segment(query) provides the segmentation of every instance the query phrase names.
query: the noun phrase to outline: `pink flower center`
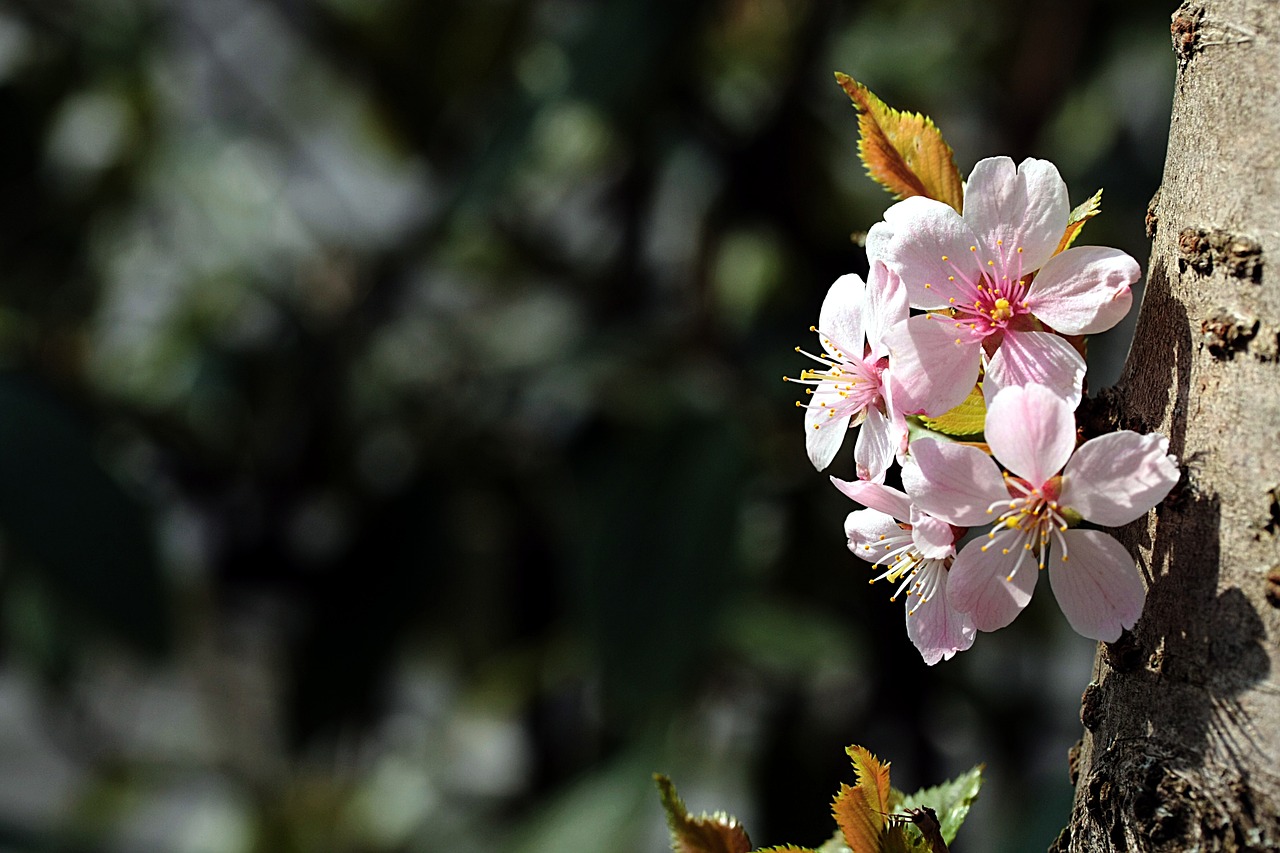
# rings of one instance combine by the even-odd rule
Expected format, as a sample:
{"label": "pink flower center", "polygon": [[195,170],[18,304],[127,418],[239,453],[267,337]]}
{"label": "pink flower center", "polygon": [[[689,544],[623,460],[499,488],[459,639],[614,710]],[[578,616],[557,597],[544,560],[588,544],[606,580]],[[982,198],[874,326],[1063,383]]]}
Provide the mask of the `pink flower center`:
{"label": "pink flower center", "polygon": [[[1067,544],[1061,533],[1069,528],[1068,521],[1058,500],[1061,490],[1061,477],[1055,476],[1037,488],[1021,478],[1013,477],[1005,473],[1005,483],[1011,499],[992,503],[987,510],[988,514],[999,514],[988,536],[989,541],[980,547],[985,552],[994,547],[1000,548],[1002,554],[1010,556],[1013,567],[1017,565],[1017,550],[1034,552],[1038,559],[1038,568],[1045,569],[1046,553],[1051,540],[1056,540],[1061,551],[1063,562],[1067,561]],[[1012,580],[1012,571],[1006,580]]]}
{"label": "pink flower center", "polygon": [[[885,413],[882,375],[888,366],[888,357],[872,358],[863,353],[857,355],[816,328],[810,328],[820,334],[826,351],[823,355],[815,355],[797,347],[796,351],[819,363],[822,368],[802,370],[799,380],[784,376],[784,380],[812,386],[805,391],[815,398],[808,404],[797,402],[797,406],[803,408],[819,408],[825,410],[829,418],[852,417],[852,425],[860,422],[872,406]],[[820,428],[821,424],[815,424],[814,429]]]}
{"label": "pink flower center", "polygon": [[977,246],[970,246],[973,263],[962,266],[946,255],[942,259],[953,271],[948,280],[960,294],[949,299],[947,308],[930,314],[943,322],[952,323],[960,338],[983,339],[1020,326],[1019,318],[1030,317],[1026,296],[1031,276],[1024,277],[1021,246],[1009,252],[1001,240],[996,240],[995,258],[982,265],[977,255]]}

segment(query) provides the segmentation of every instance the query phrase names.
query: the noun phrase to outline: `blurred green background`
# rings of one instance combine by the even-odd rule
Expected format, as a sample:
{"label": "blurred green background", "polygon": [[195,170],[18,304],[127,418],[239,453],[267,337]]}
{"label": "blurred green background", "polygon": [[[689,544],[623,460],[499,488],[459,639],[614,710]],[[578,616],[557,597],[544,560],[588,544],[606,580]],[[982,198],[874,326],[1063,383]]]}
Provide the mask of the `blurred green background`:
{"label": "blurred green background", "polygon": [[[842,747],[857,741],[893,763],[894,783],[910,791],[986,761],[989,781],[955,848],[961,852],[1043,850],[1069,817],[1067,764],[1094,645],[1072,634],[1044,588],[1023,619],[948,663],[927,669],[904,635],[902,609],[845,548],[841,520],[854,506],[808,465],[792,376],[829,283],[867,264],[849,235],[873,225],[892,199],[865,177],[856,156],[856,115],[831,72],[849,72],[894,106],[930,113],[955,148],[961,170],[994,153],[1054,159],[1078,203],[1105,186],[1103,211],[1082,240],[1123,247],[1146,265],[1143,213],[1161,173],[1173,77],[1167,5],[956,0],[609,0],[9,0],[0,9],[0,738],[0,849],[7,851],[381,851],[654,853],[668,848],[651,772],[670,773],[693,810],[725,808],[745,821],[756,844],[819,844],[831,834],[830,797],[852,775]],[[1121,335],[1094,346],[1093,389],[1115,377],[1126,345]],[[830,472],[853,476],[848,445]]]}

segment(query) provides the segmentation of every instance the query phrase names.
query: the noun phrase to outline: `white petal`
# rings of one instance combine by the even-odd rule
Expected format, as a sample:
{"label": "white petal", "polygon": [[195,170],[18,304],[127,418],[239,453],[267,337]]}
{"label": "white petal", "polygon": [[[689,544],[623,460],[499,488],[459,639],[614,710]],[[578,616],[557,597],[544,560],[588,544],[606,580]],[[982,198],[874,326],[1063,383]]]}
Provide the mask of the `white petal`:
{"label": "white petal", "polygon": [[959,611],[970,615],[979,631],[994,631],[1011,623],[1030,600],[1039,572],[1029,552],[1020,548],[1009,554],[1003,554],[999,547],[991,547],[984,552],[981,547],[989,542],[986,537],[980,537],[964,547],[951,568],[948,581],[948,592],[951,604]]}
{"label": "white petal", "polygon": [[995,521],[988,509],[993,503],[1009,500],[1009,494],[996,463],[978,448],[926,438],[918,438],[911,445],[911,460],[902,470],[903,485],[914,504],[923,511],[957,526],[971,527]]}
{"label": "white petal", "polygon": [[1145,598],[1145,591],[1140,574],[1133,559],[1122,545],[1106,533],[1093,530],[1069,530],[1062,533],[1067,545],[1069,559],[1064,562],[1056,541],[1052,544],[1049,569],[1051,587],[1060,607],[1074,630],[1087,638],[1108,642],[1118,640],[1123,630],[1133,627],[1141,614]]}
{"label": "white petal", "polygon": [[977,380],[982,349],[981,340],[955,337],[949,323],[919,315],[893,326],[885,335],[884,341],[889,348],[893,404],[899,411],[937,416],[953,408],[966,398]]}
{"label": "white petal", "polygon": [[955,555],[956,532],[951,525],[926,513],[920,512],[917,507],[910,515],[912,539],[920,556],[930,560],[942,560]]}
{"label": "white petal", "polygon": [[[1012,159],[996,157],[979,161],[971,173],[965,189],[963,218],[979,239],[980,252],[997,252],[997,241],[1002,241],[1006,253],[1022,248],[1022,268],[1025,273],[1038,269],[1052,256],[1065,230],[1070,210],[1066,186],[1054,165],[1048,161],[1026,159],[1015,169]],[[981,258],[984,265],[989,259],[1002,266],[1002,259],[991,253]]]}
{"label": "white petal", "polygon": [[1014,386],[1001,390],[989,405],[985,425],[985,436],[997,460],[1014,474],[1027,480],[1037,488],[1063,469],[1075,446],[1076,428],[1074,416],[1065,401],[1041,385],[1028,385],[1022,387]]}
{"label": "white petal", "polygon": [[1140,278],[1140,269],[1136,260],[1122,251],[1105,247],[1084,246],[1071,248],[1053,257],[1045,264],[1031,284],[1026,300],[1031,313],[1057,331],[1068,335],[1095,334],[1111,328],[1128,313],[1133,299],[1130,286]]}
{"label": "white petal", "polygon": [[831,481],[841,492],[858,503],[904,522],[910,520],[912,507],[908,496],[899,490],[877,483],[864,480],[847,481],[831,476]]}
{"label": "white petal", "polygon": [[968,278],[977,278],[981,271],[980,265],[970,247],[977,245],[977,239],[969,227],[949,204],[915,195],[886,209],[883,221],[873,226],[868,233],[867,246],[869,258],[880,260],[900,276],[912,307],[933,308],[946,305],[949,297],[959,297],[961,293],[956,285],[949,280],[958,265]]}
{"label": "white petal", "polygon": [[809,406],[805,411],[804,424],[806,435],[806,449],[810,460],[817,470],[821,471],[830,465],[841,445],[848,430],[850,419],[849,415],[834,417],[830,415],[831,409],[819,406],[825,400],[830,404],[840,401],[838,394],[820,388],[812,397]]}
{"label": "white petal", "polygon": [[1061,503],[1094,523],[1114,527],[1136,520],[1161,501],[1178,481],[1180,474],[1176,459],[1168,454],[1168,439],[1158,434],[1142,435],[1129,431],[1119,431],[1091,439],[1078,449],[1064,470]]}
{"label": "white petal", "polygon": [[988,364],[986,376],[1001,388],[1034,384],[1044,385],[1065,400],[1073,411],[1079,405],[1086,366],[1084,360],[1064,338],[1049,332],[1008,332]]}
{"label": "white petal", "polygon": [[865,410],[865,419],[860,427],[854,453],[856,472],[859,479],[883,482],[887,471],[894,458],[894,445],[889,422],[876,406],[871,406]]}
{"label": "white petal", "polygon": [[906,319],[909,314],[906,290],[897,274],[891,271],[881,261],[873,261],[867,284],[867,317],[865,325],[865,333],[872,359],[888,356],[888,349],[882,342],[885,332],[895,324]]}
{"label": "white petal", "polygon": [[864,509],[847,514],[844,526],[848,549],[857,556],[871,563],[875,563],[889,550],[897,544],[905,544],[909,539],[909,535],[889,516],[876,510]]}
{"label": "white petal", "polygon": [[825,350],[835,356],[846,360],[860,359],[864,356],[865,340],[864,328],[867,310],[866,299],[866,285],[857,274],[850,274],[839,277],[830,287],[821,307],[818,327],[820,339]]}
{"label": "white petal", "polygon": [[956,652],[966,650],[971,647],[976,636],[976,628],[971,617],[958,611],[952,606],[946,593],[947,569],[935,565],[930,570],[940,573],[936,590],[930,599],[922,603],[915,597],[910,597],[907,602],[907,635],[920,652],[926,664],[931,666],[942,660],[952,658]]}

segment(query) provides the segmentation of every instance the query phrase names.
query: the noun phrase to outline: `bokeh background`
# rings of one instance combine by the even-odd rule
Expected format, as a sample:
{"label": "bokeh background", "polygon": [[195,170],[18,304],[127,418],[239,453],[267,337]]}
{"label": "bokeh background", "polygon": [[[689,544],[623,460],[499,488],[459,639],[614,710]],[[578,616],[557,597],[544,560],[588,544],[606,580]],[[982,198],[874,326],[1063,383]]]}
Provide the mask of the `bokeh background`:
{"label": "bokeh background", "polygon": [[[651,773],[672,774],[693,810],[725,808],[745,821],[756,844],[819,844],[831,834],[830,795],[852,775],[842,747],[857,741],[892,762],[894,783],[911,791],[986,761],[989,781],[956,850],[1043,850],[1068,819],[1068,761],[1094,645],[1071,634],[1044,588],[1024,618],[950,662],[928,669],[905,638],[902,609],[845,548],[841,520],[854,507],[807,464],[793,385],[823,294],[836,276],[867,267],[850,233],[868,229],[891,201],[856,160],[856,114],[831,75],[843,69],[894,105],[934,116],[964,171],[993,153],[1054,159],[1078,203],[1105,186],[1103,210],[1082,241],[1121,246],[1146,263],[1143,213],[1161,172],[1174,74],[1166,3],[1023,0],[608,0],[6,0],[0,6],[0,849],[7,851],[382,851],[655,853],[668,848]],[[1115,377],[1127,343],[1120,335],[1094,345],[1093,390]],[[831,472],[852,476],[848,448]]]}

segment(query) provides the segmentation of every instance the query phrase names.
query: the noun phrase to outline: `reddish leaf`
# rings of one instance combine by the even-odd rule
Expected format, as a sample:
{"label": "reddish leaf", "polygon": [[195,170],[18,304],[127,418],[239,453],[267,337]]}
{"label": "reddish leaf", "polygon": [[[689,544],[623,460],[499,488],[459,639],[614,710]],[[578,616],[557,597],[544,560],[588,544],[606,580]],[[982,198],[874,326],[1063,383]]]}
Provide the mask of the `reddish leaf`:
{"label": "reddish leaf", "polygon": [[672,848],[675,853],[750,853],[751,843],[746,832],[735,819],[721,812],[712,815],[690,816],[674,785],[668,777],[655,773],[654,779],[659,788],[661,800],[672,836]]}
{"label": "reddish leaf", "polygon": [[842,785],[833,803],[833,813],[849,847],[855,853],[900,853],[905,850],[905,837],[896,822],[887,819],[890,808],[891,789],[889,779],[889,764],[880,762],[875,756],[861,746],[849,746],[847,752],[852,759],[857,779],[855,786]]}
{"label": "reddish leaf", "polygon": [[919,195],[945,202],[959,212],[963,204],[962,178],[955,164],[954,154],[931,119],[918,113],[902,112],[889,107],[864,86],[845,74],[836,71],[836,80],[859,109],[859,154],[870,176],[900,199]]}

